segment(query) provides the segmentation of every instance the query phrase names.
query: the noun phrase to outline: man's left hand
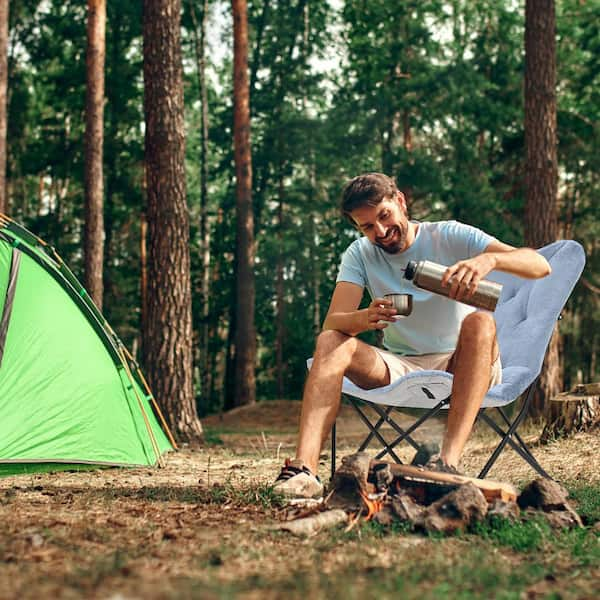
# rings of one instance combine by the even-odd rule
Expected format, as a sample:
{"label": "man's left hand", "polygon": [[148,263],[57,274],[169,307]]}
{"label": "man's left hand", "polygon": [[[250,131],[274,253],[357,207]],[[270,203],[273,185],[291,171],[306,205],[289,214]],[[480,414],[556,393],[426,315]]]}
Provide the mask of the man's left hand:
{"label": "man's left hand", "polygon": [[447,269],[442,279],[442,286],[446,287],[450,286],[449,297],[459,301],[469,298],[473,296],[480,281],[495,268],[496,262],[495,257],[489,253],[484,253],[473,258],[460,261],[449,267]]}

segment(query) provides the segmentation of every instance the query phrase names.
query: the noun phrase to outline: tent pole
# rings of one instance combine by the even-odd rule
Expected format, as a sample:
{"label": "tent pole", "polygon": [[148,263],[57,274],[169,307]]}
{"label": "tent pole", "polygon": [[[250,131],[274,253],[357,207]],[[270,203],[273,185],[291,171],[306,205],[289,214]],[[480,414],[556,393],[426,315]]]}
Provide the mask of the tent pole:
{"label": "tent pole", "polygon": [[[132,387],[142,413],[147,430],[154,450],[157,458],[158,465],[161,467],[165,466],[155,437],[150,425],[147,415],[140,397],[134,385]],[[119,350],[121,355],[123,365],[130,380],[134,380],[121,347]]]}
{"label": "tent pole", "polygon": [[[140,379],[142,384],[149,396],[152,404],[158,416],[164,430],[172,445],[176,449],[178,449],[178,445],[175,441],[157,402],[140,368],[136,366],[136,372]],[[122,348],[124,354],[133,361],[133,357],[124,345]]]}

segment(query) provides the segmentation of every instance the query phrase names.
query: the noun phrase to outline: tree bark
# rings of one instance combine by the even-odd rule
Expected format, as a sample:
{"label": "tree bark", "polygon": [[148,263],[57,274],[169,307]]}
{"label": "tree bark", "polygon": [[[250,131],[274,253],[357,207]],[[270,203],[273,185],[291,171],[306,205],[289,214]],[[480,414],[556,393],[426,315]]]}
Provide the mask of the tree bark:
{"label": "tree bark", "polygon": [[104,77],[105,53],[106,0],[88,0],[86,69],[87,73],[86,99],[85,156],[85,213],[84,236],[85,271],[85,287],[98,308],[102,311],[103,295],[103,262],[104,242],[103,197],[104,193],[103,176]]}
{"label": "tree bark", "polygon": [[[527,245],[536,248],[555,241],[558,233],[557,200],[558,169],[557,164],[557,127],[555,9],[554,0],[526,0],[525,48],[525,144],[526,148],[525,181],[526,188],[525,241]],[[559,337],[555,332],[548,351],[533,403],[533,413],[542,414],[548,398],[556,395],[562,387],[562,380],[559,347]]]}
{"label": "tree bark", "polygon": [[6,175],[7,153],[7,116],[8,104],[7,100],[8,84],[8,43],[9,21],[9,0],[0,0],[0,212],[5,213],[8,211],[8,205]]}
{"label": "tree bark", "polygon": [[234,406],[250,404],[256,401],[255,369],[256,347],[255,322],[254,243],[254,222],[252,202],[252,172],[250,138],[249,86],[248,77],[248,37],[247,4],[246,0],[232,0],[234,43],[234,150],[236,177],[236,200],[237,242],[236,246],[237,270],[235,352],[235,388],[233,402]]}
{"label": "tree bark", "polygon": [[144,107],[146,128],[145,147],[147,190],[148,252],[147,317],[143,327],[145,362],[149,380],[157,399],[163,408],[172,432],[180,442],[198,443],[202,437],[202,429],[197,414],[193,390],[192,325],[189,238],[189,220],[186,198],[183,84],[180,32],[181,0],[145,0],[143,22],[144,60]]}
{"label": "tree bark", "polygon": [[600,384],[578,384],[569,392],[562,393],[552,398],[549,404],[548,417],[540,439],[540,443],[547,443],[573,434],[577,432],[592,430],[600,425]]}
{"label": "tree bark", "polygon": [[[140,321],[142,325],[142,329],[144,329],[148,320],[147,317],[148,295],[148,271],[147,248],[147,240],[148,230],[146,214],[142,213],[140,216],[140,299]],[[145,356],[144,347],[144,343],[142,340],[142,356]]]}
{"label": "tree bark", "polygon": [[283,230],[284,198],[284,186],[283,165],[280,165],[278,189],[277,230],[276,234],[277,244],[276,287],[276,337],[275,341],[277,392],[278,399],[284,399],[284,346],[285,328],[284,324],[285,320],[284,275]]}

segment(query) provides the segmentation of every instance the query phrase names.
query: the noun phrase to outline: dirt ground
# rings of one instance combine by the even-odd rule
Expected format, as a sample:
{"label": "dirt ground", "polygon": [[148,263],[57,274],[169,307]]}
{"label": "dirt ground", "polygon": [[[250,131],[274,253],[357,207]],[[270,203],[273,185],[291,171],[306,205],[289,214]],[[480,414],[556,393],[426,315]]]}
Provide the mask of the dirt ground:
{"label": "dirt ground", "polygon": [[[351,563],[349,557],[358,554],[357,539],[297,540],[271,529],[282,512],[268,495],[267,486],[276,475],[285,456],[293,456],[299,402],[265,402],[221,416],[213,416],[203,421],[211,445],[198,450],[184,449],[166,455],[166,468],[122,469],[25,475],[0,479],[0,598],[169,598],[290,597],[288,573],[291,566],[301,574],[295,593],[331,598],[318,577],[355,568],[364,560],[369,568],[390,568],[394,557],[430,542],[416,535],[390,536],[381,547],[370,547]],[[597,432],[533,448],[537,458],[555,478],[575,485],[599,482]],[[489,477],[520,485],[536,476],[512,451],[506,451],[493,469]],[[344,407],[338,423],[338,457],[355,450],[364,428],[350,407]],[[468,446],[461,470],[475,476],[496,441],[478,429]],[[436,421],[419,438],[440,438],[444,424]],[[437,546],[452,555],[465,541],[455,538]],[[322,455],[322,475],[328,479],[331,452],[327,448]],[[533,442],[539,433],[532,426],[524,437]],[[400,455],[410,461],[410,449]]]}

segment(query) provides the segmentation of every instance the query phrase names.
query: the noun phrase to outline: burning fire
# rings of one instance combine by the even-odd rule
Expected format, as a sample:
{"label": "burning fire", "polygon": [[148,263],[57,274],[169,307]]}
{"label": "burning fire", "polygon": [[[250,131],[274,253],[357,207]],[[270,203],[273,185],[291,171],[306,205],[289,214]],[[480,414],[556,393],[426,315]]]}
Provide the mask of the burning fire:
{"label": "burning fire", "polygon": [[372,519],[374,515],[378,512],[383,508],[384,504],[383,498],[377,498],[371,499],[363,490],[359,490],[359,493],[368,511],[368,512],[365,518],[367,521]]}

